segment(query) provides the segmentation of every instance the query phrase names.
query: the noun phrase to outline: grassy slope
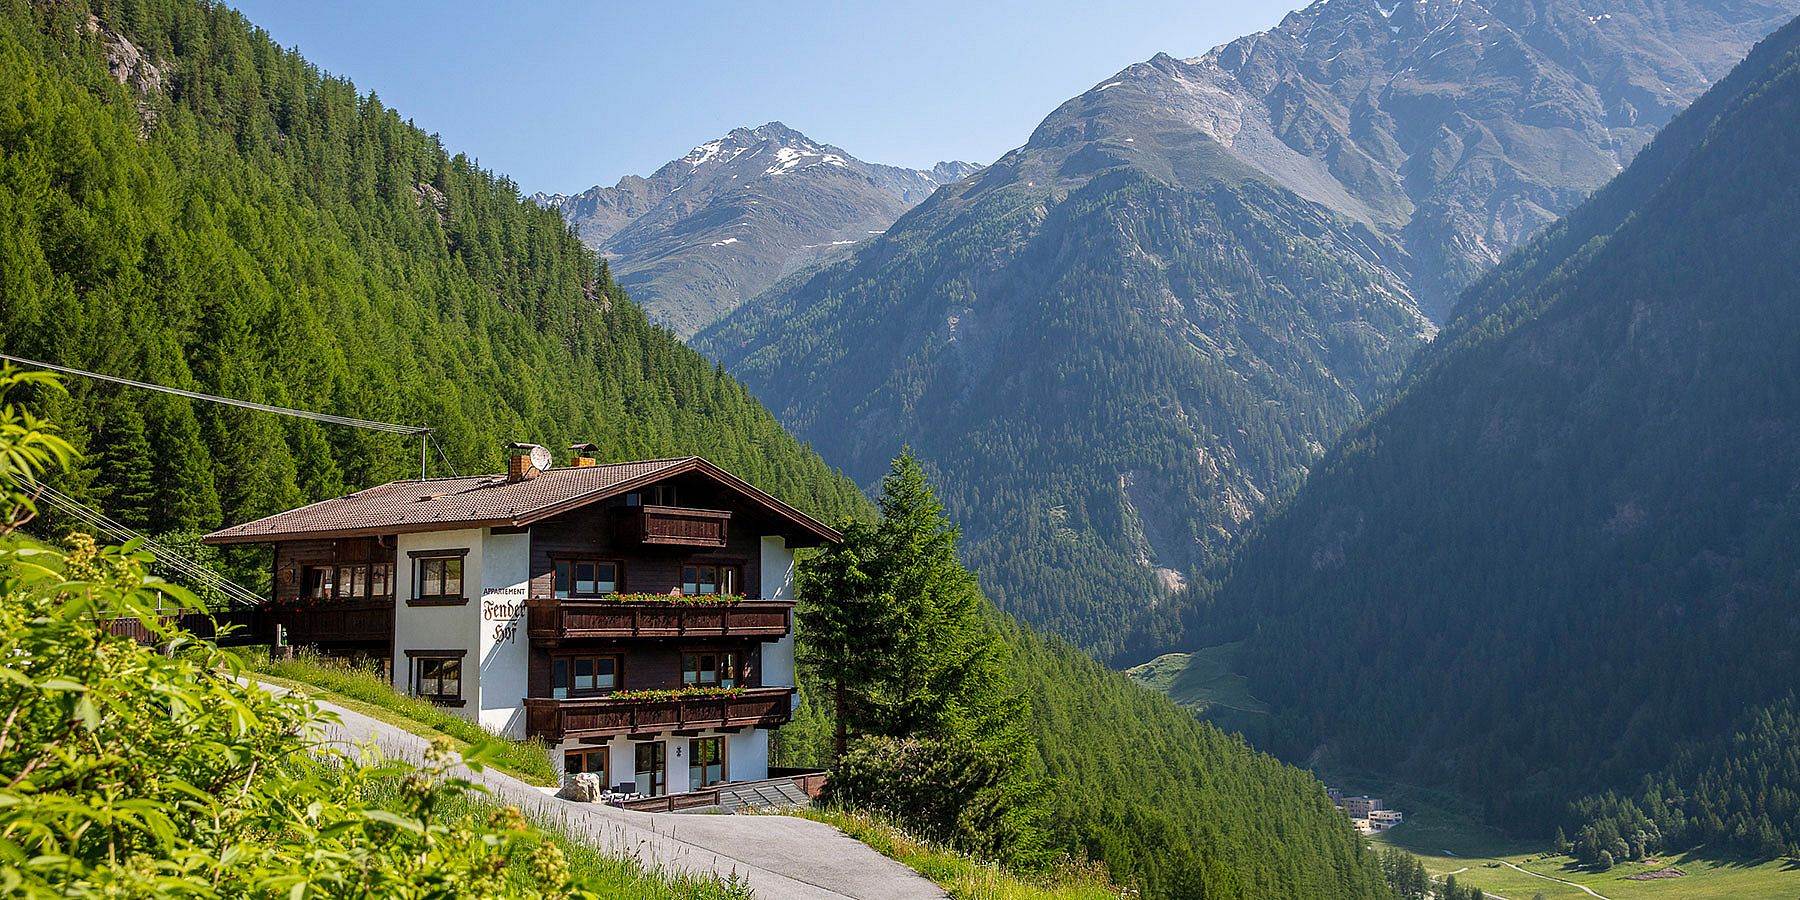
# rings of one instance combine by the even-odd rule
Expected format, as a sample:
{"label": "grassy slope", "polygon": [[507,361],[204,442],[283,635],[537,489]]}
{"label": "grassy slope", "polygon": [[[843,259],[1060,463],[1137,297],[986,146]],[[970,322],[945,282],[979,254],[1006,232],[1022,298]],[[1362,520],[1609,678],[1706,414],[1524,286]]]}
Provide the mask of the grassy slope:
{"label": "grassy slope", "polygon": [[1126,670],[1126,674],[1149,687],[1167,694],[1178,703],[1199,712],[1221,707],[1244,714],[1263,715],[1270,711],[1267,704],[1251,695],[1246,677],[1236,672],[1236,659],[1243,642],[1232,642],[1201,649],[1190,653],[1168,653]]}
{"label": "grassy slope", "polygon": [[539,741],[517,742],[503,739],[431,703],[395,692],[389,683],[368,670],[356,669],[305,653],[291,660],[272,660],[260,647],[240,652],[247,664],[261,679],[287,688],[300,690],[316,699],[334,703],[425,737],[448,736],[461,748],[477,743],[492,742],[497,750],[487,763],[532,785],[554,785],[557,777],[546,747]]}

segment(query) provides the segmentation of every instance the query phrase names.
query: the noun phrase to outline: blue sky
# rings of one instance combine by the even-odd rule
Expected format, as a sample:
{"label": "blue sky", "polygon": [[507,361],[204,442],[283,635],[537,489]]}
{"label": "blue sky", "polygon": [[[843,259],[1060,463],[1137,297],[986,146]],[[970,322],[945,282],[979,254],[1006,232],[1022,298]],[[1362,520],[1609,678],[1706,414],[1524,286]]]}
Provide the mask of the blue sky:
{"label": "blue sky", "polygon": [[777,120],[869,161],[922,167],[950,157],[986,163],[1020,143],[1053,107],[1128,65],[1161,51],[1185,58],[1246,33],[1270,27],[1301,0],[1144,0],[1133,2],[828,2],[551,3],[228,0],[285,46],[295,46],[322,68],[346,76],[486,166],[513,177],[525,191],[574,191],[649,171],[732,128]]}

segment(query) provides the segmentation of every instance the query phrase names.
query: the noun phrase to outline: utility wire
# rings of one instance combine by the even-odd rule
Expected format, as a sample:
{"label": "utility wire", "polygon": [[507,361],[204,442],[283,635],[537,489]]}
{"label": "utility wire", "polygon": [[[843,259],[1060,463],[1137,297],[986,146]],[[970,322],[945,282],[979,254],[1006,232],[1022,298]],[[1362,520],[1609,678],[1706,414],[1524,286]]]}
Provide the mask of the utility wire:
{"label": "utility wire", "polygon": [[81,370],[0,353],[0,359],[20,364],[189,398],[341,425],[415,436],[430,435],[434,428],[395,424],[276,406],[180,389]]}
{"label": "utility wire", "polygon": [[237,605],[260,605],[264,598],[223,577],[208,567],[186,557],[85,505],[64,493],[26,474],[15,474],[17,479],[60,510],[122,543],[138,538],[159,563],[197,583],[225,595]]}

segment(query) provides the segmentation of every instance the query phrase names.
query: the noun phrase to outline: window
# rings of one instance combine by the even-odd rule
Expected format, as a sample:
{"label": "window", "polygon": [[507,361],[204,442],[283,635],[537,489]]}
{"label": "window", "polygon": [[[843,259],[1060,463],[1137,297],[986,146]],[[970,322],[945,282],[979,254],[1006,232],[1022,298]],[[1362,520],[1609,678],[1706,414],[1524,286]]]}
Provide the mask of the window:
{"label": "window", "polygon": [[696,564],[682,567],[682,591],[684,595],[693,596],[732,594],[737,593],[739,577],[736,566],[712,564]]}
{"label": "window", "polygon": [[683,654],[683,686],[718,687],[735,688],[740,685],[742,677],[736,653],[732,651],[700,651]]}
{"label": "window", "polygon": [[336,573],[336,597],[343,599],[361,599],[392,597],[392,565],[385,563],[338,566]]}
{"label": "window", "polygon": [[552,696],[556,699],[564,699],[573,694],[609,693],[619,689],[621,684],[622,659],[616,655],[557,657],[552,660]]}
{"label": "window", "polygon": [[707,787],[725,781],[724,750],[723,738],[718,737],[689,739],[689,761],[690,767],[689,778],[690,790]]}
{"label": "window", "polygon": [[666,780],[665,761],[666,745],[660,741],[636,743],[636,760],[635,783],[637,792],[649,796],[660,796],[666,792]]}
{"label": "window", "polygon": [[334,595],[333,571],[330,567],[317,567],[310,566],[302,568],[302,597],[306,599],[328,599]]}
{"label": "window", "polygon": [[572,560],[557,560],[554,565],[554,597],[562,599],[586,597],[598,597],[618,592],[620,565],[612,561]]}
{"label": "window", "polygon": [[415,593],[419,599],[461,599],[463,595],[463,558],[459,556],[443,557],[426,557],[418,559],[418,580]]}
{"label": "window", "polygon": [[608,779],[609,753],[606,747],[568,749],[564,754],[564,775],[588,772],[598,775],[603,788],[613,787]]}
{"label": "window", "polygon": [[420,655],[413,658],[413,693],[417,696],[439,702],[462,700],[460,675],[462,660],[460,656],[428,656]]}

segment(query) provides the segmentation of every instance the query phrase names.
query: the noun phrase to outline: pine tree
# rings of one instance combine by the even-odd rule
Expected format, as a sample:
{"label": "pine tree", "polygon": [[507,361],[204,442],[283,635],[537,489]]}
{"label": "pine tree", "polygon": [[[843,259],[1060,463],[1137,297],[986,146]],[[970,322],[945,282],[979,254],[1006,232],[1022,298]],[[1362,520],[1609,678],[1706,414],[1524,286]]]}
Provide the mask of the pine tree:
{"label": "pine tree", "polygon": [[220,503],[212,472],[212,458],[202,438],[199,423],[188,400],[160,395],[148,403],[146,419],[150,437],[157,494],[151,525],[156,533],[204,531],[216,527],[221,521]]}
{"label": "pine tree", "polygon": [[843,526],[844,542],[828,549],[799,570],[798,585],[797,631],[805,637],[799,647],[799,661],[817,682],[829,685],[835,721],[834,757],[843,757],[852,731],[859,733],[877,728],[874,712],[879,704],[877,696],[898,645],[899,610],[882,591],[865,564],[864,555],[876,545],[875,528],[865,523],[849,522]]}
{"label": "pine tree", "polygon": [[105,513],[125,526],[141,531],[150,529],[156,502],[156,492],[151,447],[146,435],[145,422],[135,403],[117,400],[106,406],[105,420],[94,451],[99,475],[95,493],[103,500]]}
{"label": "pine tree", "polygon": [[1010,717],[1017,709],[1008,703],[1009,688],[1003,673],[1000,639],[980,616],[982,597],[974,575],[962,566],[957,554],[958,530],[949,522],[917,460],[908,448],[893,461],[878,504],[883,518],[875,533],[878,542],[873,569],[884,591],[900,612],[897,654],[890,669],[889,689],[883,693],[883,732],[899,736],[921,733],[957,733],[986,736],[996,732],[996,715]]}
{"label": "pine tree", "polygon": [[917,461],[906,453],[894,460],[878,505],[883,516],[878,524],[847,526],[843,544],[829,548],[801,571],[804,599],[800,625],[808,640],[802,657],[811,672],[831,684],[839,719],[831,802],[871,807],[900,819],[911,828],[983,856],[1017,861],[1032,858],[1040,848],[1039,809],[1033,797],[1027,702],[1011,689],[999,634],[981,615],[982,594],[956,554],[957,531],[947,520]]}

